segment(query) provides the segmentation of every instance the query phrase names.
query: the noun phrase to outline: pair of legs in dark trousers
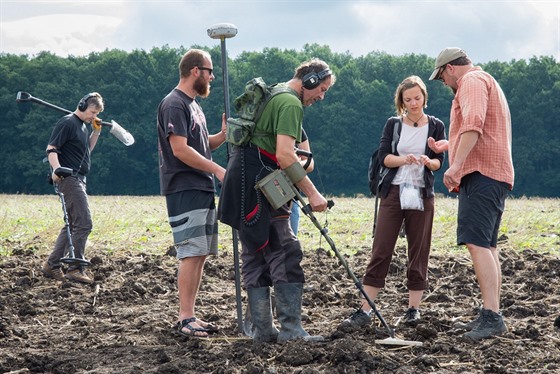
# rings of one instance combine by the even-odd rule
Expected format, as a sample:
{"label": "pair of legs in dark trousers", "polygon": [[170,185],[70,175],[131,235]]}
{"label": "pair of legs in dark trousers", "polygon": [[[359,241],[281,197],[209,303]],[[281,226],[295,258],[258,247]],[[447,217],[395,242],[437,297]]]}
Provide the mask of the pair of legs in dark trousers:
{"label": "pair of legs in dark trousers", "polygon": [[[57,187],[59,192],[63,193],[65,202],[72,239],[72,243],[74,247],[74,254],[76,258],[84,258],[85,248],[89,234],[92,230],[92,222],[86,190],[86,184],[78,177],[73,176],[65,178],[59,182]],[[50,267],[61,267],[60,259],[64,257],[68,249],[69,243],[67,232],[65,226],[60,231],[53,250],[48,259],[48,263]],[[72,270],[80,266],[71,264],[68,270]]]}
{"label": "pair of legs in dark trousers", "polygon": [[305,280],[303,270],[300,265],[303,255],[300,242],[294,235],[290,228],[289,223],[288,215],[284,216],[274,217],[270,219],[270,229],[268,245],[261,250],[257,251],[252,250],[243,243],[243,250],[241,255],[243,279],[246,288],[270,287],[277,283],[303,283]]}
{"label": "pair of legs in dark trousers", "polygon": [[[301,327],[301,309],[303,292],[304,274],[300,264],[303,256],[301,245],[290,228],[288,214],[271,218],[270,225],[269,244],[260,251],[253,251],[242,243],[243,248],[241,257],[243,261],[242,268],[244,283],[248,294],[250,315],[254,328],[252,334],[254,342],[284,342],[291,339],[302,338],[306,340],[319,340],[323,338],[311,336]],[[273,285],[275,293],[277,316],[281,326],[280,332],[273,324],[270,291]]]}
{"label": "pair of legs in dark trousers", "polygon": [[[371,258],[363,278],[364,289],[368,295],[373,300],[381,288],[385,287],[385,279],[387,275],[401,226],[404,219],[406,235],[408,243],[407,286],[409,290],[409,307],[418,308],[423,292],[428,286],[427,274],[434,213],[434,198],[423,198],[424,210],[402,210],[400,205],[399,186],[393,185],[387,197],[381,199]],[[363,309],[367,311],[371,309],[367,302],[363,302]]]}

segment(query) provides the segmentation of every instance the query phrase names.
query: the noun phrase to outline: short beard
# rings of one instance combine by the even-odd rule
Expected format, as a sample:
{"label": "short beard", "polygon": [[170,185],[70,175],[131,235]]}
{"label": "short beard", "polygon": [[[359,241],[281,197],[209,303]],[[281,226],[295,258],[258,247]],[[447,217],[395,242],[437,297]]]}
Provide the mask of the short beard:
{"label": "short beard", "polygon": [[203,76],[199,76],[195,81],[193,85],[193,88],[198,95],[199,96],[204,98],[208,97],[210,93],[210,89],[209,84],[206,83],[202,77]]}

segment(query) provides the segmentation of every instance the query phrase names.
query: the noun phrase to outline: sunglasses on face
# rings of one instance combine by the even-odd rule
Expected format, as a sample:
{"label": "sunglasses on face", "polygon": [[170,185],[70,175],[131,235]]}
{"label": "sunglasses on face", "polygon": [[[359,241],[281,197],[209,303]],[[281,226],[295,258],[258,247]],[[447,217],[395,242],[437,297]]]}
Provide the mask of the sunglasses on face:
{"label": "sunglasses on face", "polygon": [[212,75],[213,73],[213,69],[210,68],[197,66],[199,70],[205,70],[209,72],[209,75]]}
{"label": "sunglasses on face", "polygon": [[447,65],[444,65],[440,70],[438,74],[438,78],[437,79],[443,82],[444,80],[444,78],[442,76],[443,73],[446,69]]}

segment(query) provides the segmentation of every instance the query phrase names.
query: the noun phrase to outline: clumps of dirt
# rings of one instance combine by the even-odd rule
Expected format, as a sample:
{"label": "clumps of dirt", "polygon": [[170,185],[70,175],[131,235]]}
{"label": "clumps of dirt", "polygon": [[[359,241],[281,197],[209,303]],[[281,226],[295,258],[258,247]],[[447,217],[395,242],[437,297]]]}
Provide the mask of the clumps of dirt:
{"label": "clumps of dirt", "polygon": [[[177,314],[176,260],[167,255],[121,253],[117,255],[90,254],[95,282],[91,285],[58,282],[44,277],[39,270],[43,259],[35,251],[15,248],[12,256],[0,259],[0,372],[27,373],[219,373],[393,373],[402,374],[427,372],[450,373],[530,373],[560,372],[560,258],[527,250],[520,253],[510,250],[501,251],[503,276],[502,311],[509,329],[503,336],[474,344],[462,342],[460,332],[452,330],[453,321],[474,319],[479,307],[480,295],[470,260],[462,255],[432,256],[430,262],[430,284],[421,306],[422,320],[415,328],[407,326],[402,322],[407,304],[405,248],[398,248],[384,289],[375,302],[378,310],[399,338],[423,342],[421,347],[382,346],[374,341],[390,336],[377,317],[369,326],[358,328],[343,328],[338,325],[359,306],[358,291],[337,258],[323,248],[307,252],[304,264],[307,277],[304,296],[303,325],[310,334],[325,336],[326,341],[319,343],[294,341],[283,344],[255,344],[238,330],[232,255],[224,253],[208,260],[197,306],[199,316],[220,326],[220,331],[205,340],[180,336],[173,328]],[[369,259],[369,248],[363,248],[356,255],[347,258],[350,267],[359,279]]]}

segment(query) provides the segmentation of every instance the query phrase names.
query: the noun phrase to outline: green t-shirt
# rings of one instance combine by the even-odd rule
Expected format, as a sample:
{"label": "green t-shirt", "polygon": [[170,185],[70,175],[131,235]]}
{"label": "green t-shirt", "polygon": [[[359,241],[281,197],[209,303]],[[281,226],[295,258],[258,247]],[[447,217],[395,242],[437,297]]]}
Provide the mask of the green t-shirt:
{"label": "green t-shirt", "polygon": [[271,134],[271,136],[254,136],[250,142],[272,154],[276,154],[276,137],[278,134],[287,135],[293,137],[297,142],[301,142],[301,137],[303,117],[303,106],[295,91],[292,93],[282,93],[275,96],[268,103],[255,127],[255,132]]}

